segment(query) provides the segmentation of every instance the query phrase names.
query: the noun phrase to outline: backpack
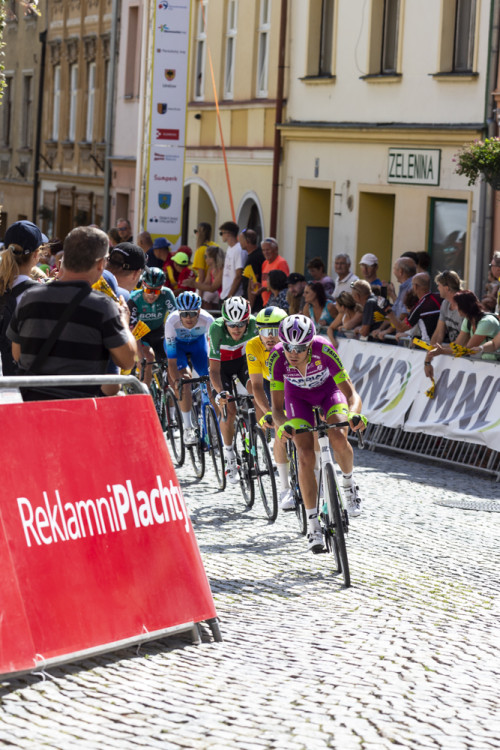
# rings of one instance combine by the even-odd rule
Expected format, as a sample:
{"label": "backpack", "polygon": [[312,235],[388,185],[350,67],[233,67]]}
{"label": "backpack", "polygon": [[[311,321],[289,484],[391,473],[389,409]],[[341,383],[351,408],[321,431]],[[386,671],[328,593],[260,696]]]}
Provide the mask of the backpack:
{"label": "backpack", "polygon": [[12,357],[11,342],[7,337],[6,333],[11,319],[15,311],[17,303],[17,298],[30,287],[38,285],[38,282],[28,279],[15,286],[12,290],[7,290],[4,294],[0,296],[0,351],[2,363],[2,369],[3,375],[13,375],[17,374],[17,368]]}

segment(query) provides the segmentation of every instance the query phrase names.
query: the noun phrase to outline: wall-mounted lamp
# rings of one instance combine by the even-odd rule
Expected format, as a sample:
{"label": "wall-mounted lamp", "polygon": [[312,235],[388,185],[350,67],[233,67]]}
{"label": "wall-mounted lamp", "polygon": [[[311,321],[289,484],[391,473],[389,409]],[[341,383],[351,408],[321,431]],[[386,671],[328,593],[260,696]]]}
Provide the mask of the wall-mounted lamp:
{"label": "wall-mounted lamp", "polygon": [[201,120],[202,116],[201,113],[196,113],[194,116],[195,119],[200,120]]}
{"label": "wall-mounted lamp", "polygon": [[104,167],[93,154],[89,154],[90,159],[92,159],[100,170],[100,171],[104,172]]}
{"label": "wall-mounted lamp", "polygon": [[16,165],[15,168],[22,178],[24,178],[26,177],[25,170],[26,168],[24,164],[19,165],[21,166]]}

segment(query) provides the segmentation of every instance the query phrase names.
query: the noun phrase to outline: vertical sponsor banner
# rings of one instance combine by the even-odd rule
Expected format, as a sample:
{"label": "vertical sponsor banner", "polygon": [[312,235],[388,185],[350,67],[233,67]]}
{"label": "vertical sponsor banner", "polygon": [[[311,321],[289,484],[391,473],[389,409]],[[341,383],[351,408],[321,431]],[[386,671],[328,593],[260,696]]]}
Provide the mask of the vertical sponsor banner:
{"label": "vertical sponsor banner", "polygon": [[2,464],[8,467],[0,491],[0,559],[2,602],[0,641],[0,674],[19,672],[159,636],[170,630],[217,616],[184,498],[175,474],[152,400],[147,394],[121,398],[68,400],[4,405],[0,411],[0,427],[16,436],[15,446],[9,441],[2,442]]}
{"label": "vertical sponsor banner", "polygon": [[175,245],[179,240],[182,228],[183,182],[184,167],[188,74],[190,14],[190,0],[154,0],[156,4],[154,20],[154,44],[152,63],[150,129],[148,143],[148,169],[145,220],[145,230],[156,236],[166,236]]}

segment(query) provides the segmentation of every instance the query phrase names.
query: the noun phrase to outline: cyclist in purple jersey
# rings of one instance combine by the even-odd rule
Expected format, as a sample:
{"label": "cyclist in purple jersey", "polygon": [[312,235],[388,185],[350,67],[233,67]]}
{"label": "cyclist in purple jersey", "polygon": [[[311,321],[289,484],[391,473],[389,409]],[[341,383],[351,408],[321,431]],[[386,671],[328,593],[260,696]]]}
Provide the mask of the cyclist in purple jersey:
{"label": "cyclist in purple jersey", "polygon": [[[285,426],[291,428],[298,455],[300,487],[308,519],[308,550],[316,551],[324,546],[318,518],[316,505],[317,483],[315,472],[316,459],[312,433],[295,434],[296,429],[313,425],[313,407],[320,406],[328,423],[348,421],[354,431],[365,428],[366,420],[361,414],[362,403],[345,369],[337,352],[326,337],[316,336],[313,322],[304,315],[292,315],[282,321],[279,330],[280,343],[272,351],[269,358],[273,419],[278,428],[277,436],[281,439],[292,437],[284,430]],[[357,517],[361,511],[361,502],[353,476],[353,451],[347,439],[347,428],[328,431],[330,443],[342,472],[342,484],[348,512],[351,517]],[[362,419],[356,424],[352,421],[358,415]]]}

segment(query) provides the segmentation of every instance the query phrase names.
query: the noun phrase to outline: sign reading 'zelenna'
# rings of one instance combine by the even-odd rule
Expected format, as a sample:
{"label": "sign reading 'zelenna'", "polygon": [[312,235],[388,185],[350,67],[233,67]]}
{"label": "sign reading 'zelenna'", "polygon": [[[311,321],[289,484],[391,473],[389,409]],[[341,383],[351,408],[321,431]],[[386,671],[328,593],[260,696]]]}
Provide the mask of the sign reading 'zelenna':
{"label": "sign reading 'zelenna'", "polygon": [[388,156],[388,174],[387,179],[388,183],[414,184],[427,185],[439,185],[440,179],[440,159],[441,151],[438,149],[402,149],[390,148]]}
{"label": "sign reading 'zelenna'", "polygon": [[181,232],[187,91],[190,4],[189,0],[157,0],[155,4],[154,43],[152,62],[151,110],[150,115],[149,148],[145,229],[153,235],[167,236],[174,245],[179,239]]}

